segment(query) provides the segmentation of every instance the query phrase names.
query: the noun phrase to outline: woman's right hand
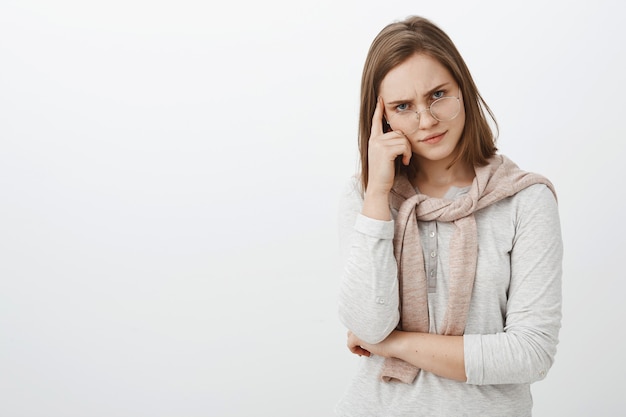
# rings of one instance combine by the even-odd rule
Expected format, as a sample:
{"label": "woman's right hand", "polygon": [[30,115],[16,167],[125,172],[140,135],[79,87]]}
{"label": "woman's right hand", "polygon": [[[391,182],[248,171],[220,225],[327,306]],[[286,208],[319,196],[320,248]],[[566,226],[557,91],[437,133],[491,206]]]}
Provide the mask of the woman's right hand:
{"label": "woman's right hand", "polygon": [[393,131],[384,133],[383,128],[384,103],[379,96],[372,120],[372,126],[368,146],[368,185],[365,191],[362,214],[370,218],[387,221],[391,219],[388,196],[394,182],[395,172],[395,159],[402,154],[402,161],[404,165],[408,165],[412,155],[411,145],[405,135],[399,131]]}
{"label": "woman's right hand", "polygon": [[372,123],[371,132],[368,144],[368,183],[367,192],[378,194],[388,194],[392,187],[394,182],[395,170],[395,161],[398,156],[402,155],[402,162],[405,166],[409,164],[412,154],[410,143],[404,134],[400,131],[383,132],[383,124],[384,104],[382,98],[378,97],[376,107],[372,119]]}

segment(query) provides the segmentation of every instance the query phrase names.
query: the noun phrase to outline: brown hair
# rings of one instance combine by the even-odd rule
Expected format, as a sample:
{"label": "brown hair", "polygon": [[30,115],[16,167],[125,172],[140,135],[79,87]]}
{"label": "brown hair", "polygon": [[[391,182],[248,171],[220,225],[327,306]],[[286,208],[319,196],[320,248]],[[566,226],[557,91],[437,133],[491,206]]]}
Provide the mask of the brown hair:
{"label": "brown hair", "polygon": [[[361,83],[361,96],[359,122],[359,145],[361,164],[361,181],[364,192],[368,182],[368,143],[371,132],[372,118],[375,109],[381,83],[389,71],[417,53],[424,53],[438,60],[451,74],[461,89],[466,116],[465,124],[459,144],[458,153],[452,164],[460,159],[474,166],[486,165],[488,159],[496,153],[496,136],[489,125],[486,114],[491,118],[497,131],[497,123],[493,114],[480,94],[462,57],[449,37],[438,27],[427,19],[417,16],[412,16],[402,21],[389,24],[377,35],[370,47],[364,66]],[[412,177],[417,170],[416,159],[412,157],[410,167],[405,167],[400,160],[396,160],[396,175],[403,174]]]}

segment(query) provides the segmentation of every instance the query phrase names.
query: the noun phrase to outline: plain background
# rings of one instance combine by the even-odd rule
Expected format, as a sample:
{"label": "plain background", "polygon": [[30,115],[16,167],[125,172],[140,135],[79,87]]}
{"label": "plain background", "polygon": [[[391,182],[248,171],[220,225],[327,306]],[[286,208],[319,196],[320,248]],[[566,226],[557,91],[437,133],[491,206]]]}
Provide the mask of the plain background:
{"label": "plain background", "polygon": [[500,122],[499,148],[523,168],[549,176],[558,190],[565,246],[563,326],[557,359],[546,380],[534,384],[535,416],[616,416],[626,412],[623,345],[625,237],[623,175],[625,140],[625,30],[618,2],[374,1],[257,2],[153,1],[60,1],[4,0],[0,4],[0,417],[106,416],[330,416],[359,360],[348,353],[335,309],[339,277],[336,219],[339,192],[357,166],[356,135],[360,74],[369,43],[386,24],[416,13],[429,18],[446,30],[463,54],[483,95]]}

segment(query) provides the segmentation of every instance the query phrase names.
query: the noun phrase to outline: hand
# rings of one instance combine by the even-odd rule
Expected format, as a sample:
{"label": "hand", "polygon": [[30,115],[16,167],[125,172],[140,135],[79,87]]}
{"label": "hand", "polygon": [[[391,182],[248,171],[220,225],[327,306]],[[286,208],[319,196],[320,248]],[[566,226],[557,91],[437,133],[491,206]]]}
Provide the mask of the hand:
{"label": "hand", "polygon": [[402,155],[402,164],[408,165],[412,155],[412,151],[410,143],[404,134],[400,131],[383,132],[383,124],[384,104],[382,98],[378,97],[376,107],[373,115],[371,132],[368,144],[368,189],[374,189],[379,192],[388,193],[391,189],[393,185],[395,173],[395,161],[398,156]]}
{"label": "hand", "polygon": [[363,342],[359,339],[350,331],[348,331],[347,336],[348,339],[347,344],[348,348],[351,352],[360,356],[365,356],[370,357],[370,352],[362,347]]}
{"label": "hand", "polygon": [[386,339],[379,343],[375,344],[368,344],[361,340],[349,330],[347,336],[348,339],[347,344],[348,348],[351,352],[360,356],[369,356],[372,354],[384,357],[394,357],[395,348],[397,349],[402,337],[406,333],[395,330]]}

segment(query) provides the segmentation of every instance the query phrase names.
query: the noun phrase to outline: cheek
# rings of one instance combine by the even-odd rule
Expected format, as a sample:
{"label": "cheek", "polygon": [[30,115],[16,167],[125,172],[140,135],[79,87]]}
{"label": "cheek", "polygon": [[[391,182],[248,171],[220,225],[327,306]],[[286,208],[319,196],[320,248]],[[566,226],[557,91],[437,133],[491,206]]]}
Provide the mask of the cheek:
{"label": "cheek", "polygon": [[461,112],[454,121],[454,128],[458,133],[460,135],[463,133],[466,119],[464,110],[461,111]]}
{"label": "cheek", "polygon": [[465,124],[466,116],[464,107],[462,107],[456,119],[458,119],[457,122],[460,126],[460,127],[462,130]]}

